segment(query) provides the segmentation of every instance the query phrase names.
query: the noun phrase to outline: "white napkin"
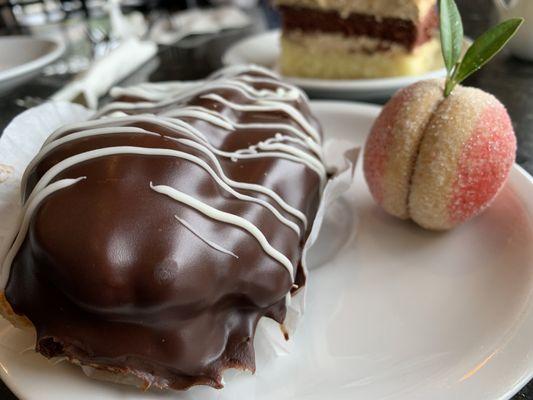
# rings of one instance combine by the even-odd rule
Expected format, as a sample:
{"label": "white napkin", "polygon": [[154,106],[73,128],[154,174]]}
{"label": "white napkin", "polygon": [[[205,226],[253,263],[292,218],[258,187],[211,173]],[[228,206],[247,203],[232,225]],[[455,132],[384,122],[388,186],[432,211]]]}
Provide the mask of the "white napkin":
{"label": "white napkin", "polygon": [[130,12],[128,15],[124,15],[121,10],[121,0],[109,0],[105,6],[108,12],[111,26],[110,35],[113,39],[122,40],[134,37],[141,38],[146,35],[148,28],[143,14],[137,11]]}
{"label": "white napkin", "polygon": [[109,34],[112,39],[121,43],[101,58],[94,61],[88,70],[79,75],[76,79],[51,97],[51,100],[62,101],[72,101],[93,109],[97,108],[99,97],[108,93],[109,89],[132,73],[157,53],[157,45],[150,41],[143,41],[139,39],[145,35],[147,28],[144,18],[141,13],[132,13],[126,16],[121,13],[120,0],[109,0],[105,7],[109,15],[111,28]]}
{"label": "white napkin", "polygon": [[175,96],[179,93],[199,85],[203,84],[206,80],[192,80],[188,81],[174,81],[152,82],[146,82],[128,87],[114,87],[110,90],[110,94],[113,98],[117,99],[122,96],[142,99],[144,101],[158,102],[169,98]]}
{"label": "white napkin", "polygon": [[161,44],[172,44],[192,34],[199,34],[216,33],[225,29],[238,28],[242,28],[251,24],[251,20],[244,12],[233,6],[227,6],[210,9],[191,9],[173,14],[168,20],[161,19],[155,23],[150,33],[151,40]]}
{"label": "white napkin", "polygon": [[51,97],[51,100],[60,101],[72,101],[86,106],[92,109],[96,109],[98,105],[98,99],[107,93],[111,87],[125,78],[155,55],[157,51],[157,45],[149,41],[141,41],[136,38],[131,38],[124,41],[104,57],[94,62],[94,64],[78,78]]}

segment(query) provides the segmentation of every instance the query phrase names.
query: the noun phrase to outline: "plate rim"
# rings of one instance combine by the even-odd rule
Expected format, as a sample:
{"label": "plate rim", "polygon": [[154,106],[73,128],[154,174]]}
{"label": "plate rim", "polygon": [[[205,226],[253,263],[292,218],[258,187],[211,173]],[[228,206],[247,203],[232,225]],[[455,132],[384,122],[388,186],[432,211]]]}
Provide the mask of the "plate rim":
{"label": "plate rim", "polygon": [[[522,205],[529,205],[531,209],[528,213],[529,217],[533,217],[533,196],[527,197],[517,194],[518,188],[525,189],[533,193],[533,176],[524,168],[515,162],[511,169],[506,185],[510,185],[511,190],[518,196]],[[371,113],[375,113],[376,116],[383,107],[375,104],[359,101],[350,101],[321,99],[322,100],[310,100],[311,108],[316,107],[323,108],[334,107],[338,110],[344,111],[353,108]],[[529,368],[519,378],[502,393],[496,394],[493,398],[485,400],[509,400],[524,388],[529,382],[533,380],[533,362]],[[496,356],[501,355],[508,348],[512,345],[513,339],[511,339],[500,348]],[[519,324],[527,323],[528,319],[526,316]],[[530,324],[533,324],[533,313],[529,318]],[[533,302],[530,298],[528,307],[532,307]],[[531,352],[533,355],[533,343],[531,346]],[[533,297],[533,286],[530,290]],[[360,150],[364,152],[364,144]],[[502,360],[498,362],[502,365]]]}
{"label": "plate rim", "polygon": [[[298,86],[311,90],[333,90],[339,92],[355,92],[373,90],[386,90],[399,88],[423,79],[434,79],[446,77],[446,71],[444,67],[421,75],[403,76],[383,78],[361,79],[324,79],[302,78],[287,76],[283,76],[284,79]],[[280,36],[281,32],[278,28],[261,32],[245,37],[231,45],[224,53],[222,57],[222,62],[226,66],[244,63],[238,59],[241,57],[237,54],[240,48],[245,45],[256,40],[272,40]]]}

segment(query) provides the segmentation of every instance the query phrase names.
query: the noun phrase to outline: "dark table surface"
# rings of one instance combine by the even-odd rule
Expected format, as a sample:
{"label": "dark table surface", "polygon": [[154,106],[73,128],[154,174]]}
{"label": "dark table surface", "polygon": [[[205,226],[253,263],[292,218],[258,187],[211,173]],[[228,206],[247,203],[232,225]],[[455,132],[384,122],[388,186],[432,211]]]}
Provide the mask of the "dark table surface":
{"label": "dark table surface", "polygon": [[[533,96],[533,62],[526,62],[514,58],[504,51],[487,66],[467,81],[466,85],[479,87],[496,95],[507,107],[513,121],[518,139],[518,147],[517,162],[529,172],[533,174]],[[228,31],[223,34],[190,38],[174,46],[160,46],[158,55],[120,84],[128,85],[146,81],[180,80],[201,78],[221,66],[221,56],[226,48],[237,40],[258,30],[264,29],[265,23],[261,21],[253,27],[237,31]],[[47,76],[41,75],[30,82],[0,97],[0,133],[13,117],[25,110],[20,101],[28,96],[45,99],[64,86],[71,77],[69,75]],[[475,38],[496,20],[495,11],[488,0],[458,0],[464,20],[466,34]],[[533,380],[512,399],[515,400],[533,400]],[[0,399],[17,399],[0,380]],[[276,25],[275,19],[269,19],[269,26]],[[376,100],[382,104],[386,99]],[[258,18],[258,13],[254,13],[254,18]]]}

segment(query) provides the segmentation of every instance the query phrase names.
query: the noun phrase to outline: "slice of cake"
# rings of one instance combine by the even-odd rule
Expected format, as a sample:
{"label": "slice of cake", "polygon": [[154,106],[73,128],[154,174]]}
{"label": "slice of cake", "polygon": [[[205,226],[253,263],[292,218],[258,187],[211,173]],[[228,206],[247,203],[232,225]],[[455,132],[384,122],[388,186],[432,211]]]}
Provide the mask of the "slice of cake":
{"label": "slice of cake", "polygon": [[440,67],[440,48],[438,38],[438,18],[436,8],[436,0],[274,0],[281,13],[283,29],[281,41],[281,51],[280,68],[283,75],[328,79],[370,78],[420,74]]}

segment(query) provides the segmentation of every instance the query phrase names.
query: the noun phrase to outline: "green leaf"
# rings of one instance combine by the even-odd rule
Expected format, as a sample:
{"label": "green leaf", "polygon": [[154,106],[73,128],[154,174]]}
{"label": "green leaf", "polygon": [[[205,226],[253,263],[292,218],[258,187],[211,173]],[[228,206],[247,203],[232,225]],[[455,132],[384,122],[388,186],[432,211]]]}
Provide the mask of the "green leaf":
{"label": "green leaf", "polygon": [[464,35],[462,22],[460,14],[456,4],[454,0],[440,0],[439,4],[440,22],[441,45],[444,62],[449,76],[451,75],[454,67],[458,62],[462,52],[463,44],[463,35]]}
{"label": "green leaf", "polygon": [[482,67],[496,55],[514,35],[524,20],[523,18],[515,18],[503,22],[496,26],[490,29],[479,37],[478,37],[467,51],[460,65],[459,65],[452,78],[455,84],[458,84]]}

